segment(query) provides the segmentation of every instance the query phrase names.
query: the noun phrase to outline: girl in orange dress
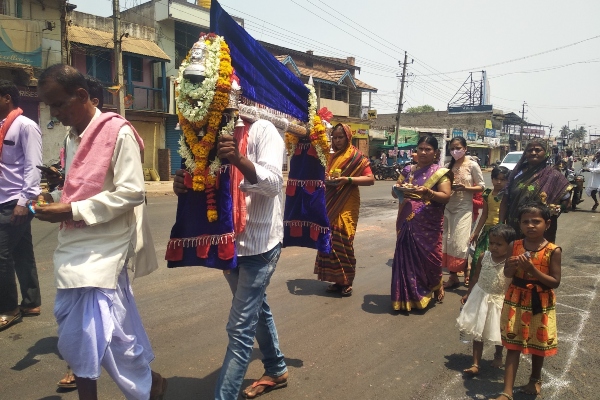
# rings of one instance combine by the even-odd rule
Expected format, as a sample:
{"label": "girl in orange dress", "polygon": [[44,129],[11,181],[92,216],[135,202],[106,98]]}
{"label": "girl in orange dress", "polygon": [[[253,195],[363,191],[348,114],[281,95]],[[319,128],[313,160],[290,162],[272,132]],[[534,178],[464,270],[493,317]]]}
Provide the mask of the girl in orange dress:
{"label": "girl in orange dress", "polygon": [[525,238],[512,242],[512,256],[507,259],[504,269],[504,275],[513,279],[505,295],[501,319],[501,331],[502,343],[508,350],[505,366],[504,391],[496,400],[512,400],[513,388],[521,353],[532,355],[532,370],[529,382],[521,391],[527,394],[538,395],[541,391],[541,373],[545,357],[555,355],[557,351],[556,300],[553,289],[559,287],[561,276],[561,248],[547,241],[544,237],[544,233],[550,226],[551,221],[549,207],[540,203],[531,203],[523,206],[519,211],[520,228]]}

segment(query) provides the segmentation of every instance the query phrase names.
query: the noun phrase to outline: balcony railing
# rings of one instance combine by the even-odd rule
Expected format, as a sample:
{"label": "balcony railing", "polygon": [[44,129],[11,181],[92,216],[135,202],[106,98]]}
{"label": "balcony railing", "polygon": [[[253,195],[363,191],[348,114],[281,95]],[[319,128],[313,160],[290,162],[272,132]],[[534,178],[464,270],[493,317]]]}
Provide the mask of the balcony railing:
{"label": "balcony railing", "polygon": [[[129,110],[138,110],[162,112],[167,112],[167,104],[163,104],[163,88],[155,88],[137,85],[126,85],[127,89],[133,87],[133,97],[130,101],[126,97],[125,108]],[[105,88],[104,93],[104,105],[110,107],[117,107],[117,96],[109,92]],[[105,87],[113,85],[111,83],[103,83]]]}

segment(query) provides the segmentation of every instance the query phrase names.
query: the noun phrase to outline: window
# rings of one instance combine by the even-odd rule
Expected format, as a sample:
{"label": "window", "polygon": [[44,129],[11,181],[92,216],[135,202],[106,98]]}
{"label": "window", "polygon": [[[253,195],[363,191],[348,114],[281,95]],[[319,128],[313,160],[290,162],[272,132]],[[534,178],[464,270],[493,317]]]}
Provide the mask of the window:
{"label": "window", "polygon": [[96,78],[105,84],[112,83],[111,58],[111,51],[101,51],[99,52],[94,52],[94,54],[86,54],[86,74],[92,76]]}
{"label": "window", "polygon": [[0,15],[9,15],[9,3],[8,5],[9,0],[0,0]]}
{"label": "window", "polygon": [[332,85],[322,84],[320,86],[320,97],[324,99],[332,99],[333,94],[332,91]]}
{"label": "window", "polygon": [[143,82],[143,61],[141,57],[132,56],[128,55],[123,55],[123,66],[124,78],[125,82],[129,82],[129,78],[128,74],[129,70],[129,63],[131,63],[131,81],[138,82]]}

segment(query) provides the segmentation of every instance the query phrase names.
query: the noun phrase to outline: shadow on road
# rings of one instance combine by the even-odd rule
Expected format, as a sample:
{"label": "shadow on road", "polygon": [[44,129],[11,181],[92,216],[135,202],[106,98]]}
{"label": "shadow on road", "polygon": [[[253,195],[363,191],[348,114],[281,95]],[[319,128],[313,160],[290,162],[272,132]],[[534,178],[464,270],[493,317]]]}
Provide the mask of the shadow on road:
{"label": "shadow on road", "polygon": [[[481,365],[480,374],[474,377],[470,376],[464,376],[463,384],[467,391],[465,395],[469,398],[483,398],[481,394],[487,394],[500,393],[503,389],[503,383],[504,369],[492,368],[490,364],[492,360],[487,360],[483,359]],[[461,372],[472,365],[471,345],[464,348],[470,353],[460,354],[451,354],[445,356],[446,360],[445,365],[448,369]],[[490,393],[490,388],[493,391]]]}
{"label": "shadow on road", "polygon": [[57,347],[58,338],[56,336],[48,337],[41,339],[28,349],[28,353],[10,369],[17,371],[22,371],[38,363],[40,361],[37,356],[48,354],[54,354],[60,357]]}
{"label": "shadow on road", "polygon": [[340,293],[330,293],[325,291],[329,283],[316,280],[308,279],[295,279],[287,281],[288,290],[291,294],[296,295],[308,296],[313,295],[321,296],[326,297],[340,297]]}
{"label": "shadow on road", "polygon": [[361,307],[363,311],[373,314],[387,314],[394,315],[398,313],[393,310],[391,303],[391,299],[389,295],[365,295],[363,303]]}
{"label": "shadow on road", "polygon": [[386,264],[388,267],[392,267],[393,265],[393,259],[389,259],[386,263]]}
{"label": "shadow on road", "polygon": [[585,255],[573,255],[572,257],[576,262],[586,264],[600,265],[600,258],[599,256]]}
{"label": "shadow on road", "polygon": [[[167,378],[168,382],[167,394],[164,398],[181,400],[190,399],[203,399],[212,398],[220,372],[220,368],[210,374],[202,378],[187,377],[175,376]],[[302,360],[286,357],[285,362],[288,368],[302,368],[304,364]],[[250,385],[260,376],[245,378],[240,389],[243,390]],[[261,352],[256,348],[254,348],[252,354],[250,362],[260,359],[262,356]],[[49,397],[48,400],[54,400],[56,397]]]}

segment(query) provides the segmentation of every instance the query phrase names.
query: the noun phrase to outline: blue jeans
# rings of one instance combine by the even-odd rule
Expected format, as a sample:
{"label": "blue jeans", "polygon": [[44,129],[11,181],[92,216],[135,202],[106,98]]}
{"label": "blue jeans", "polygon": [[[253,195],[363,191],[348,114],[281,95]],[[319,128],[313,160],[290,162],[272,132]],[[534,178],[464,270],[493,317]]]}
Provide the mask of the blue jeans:
{"label": "blue jeans", "polygon": [[283,375],[287,370],[283,355],[280,351],[277,332],[271,311],[267,301],[266,290],[281,253],[281,243],[272,249],[259,255],[238,257],[238,268],[225,272],[225,276],[230,286],[233,296],[232,305],[226,329],[229,337],[229,343],[215,392],[215,400],[237,400],[243,380],[249,364],[255,337],[263,357],[265,375],[276,377]]}

